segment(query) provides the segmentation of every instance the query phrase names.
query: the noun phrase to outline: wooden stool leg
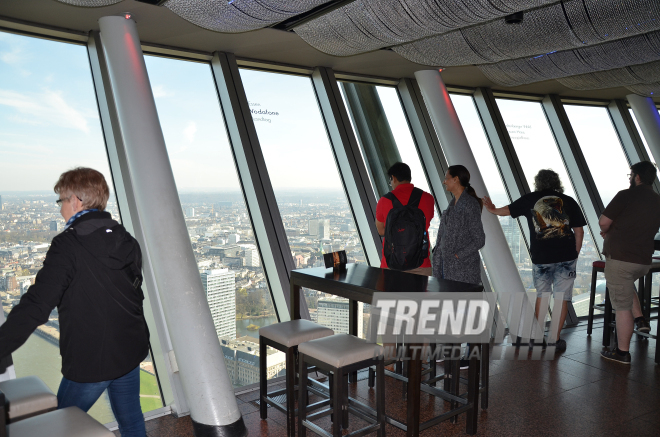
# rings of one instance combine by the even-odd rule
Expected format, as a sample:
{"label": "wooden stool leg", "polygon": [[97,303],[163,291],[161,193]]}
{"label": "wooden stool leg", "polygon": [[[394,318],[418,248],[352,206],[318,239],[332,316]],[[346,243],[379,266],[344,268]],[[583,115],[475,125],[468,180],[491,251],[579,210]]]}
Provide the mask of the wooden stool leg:
{"label": "wooden stool leg", "polygon": [[[460,359],[451,359],[451,372],[450,389],[450,393],[458,397],[460,386],[459,382],[460,374]],[[457,406],[456,401],[451,400],[450,403],[450,409],[454,410]],[[450,418],[450,423],[457,423],[458,419],[457,415]]]}
{"label": "wooden stool leg", "polygon": [[[343,392],[342,405],[348,407],[349,390],[348,383],[349,385],[349,375],[344,376]],[[347,408],[342,411],[342,429],[348,429],[349,425],[349,415],[348,408]]]}
{"label": "wooden stool leg", "polygon": [[376,379],[377,383],[377,419],[380,425],[379,430],[377,434],[378,437],[385,437],[385,425],[386,421],[385,416],[385,396],[384,367],[384,360],[380,360],[376,367],[377,371],[377,375]]}
{"label": "wooden stool leg", "polygon": [[587,334],[590,335],[592,334],[593,322],[594,312],[595,298],[596,292],[597,274],[598,272],[595,266],[592,270],[592,274],[591,285],[589,309],[588,318],[588,325]]}
{"label": "wooden stool leg", "polygon": [[[299,403],[302,407],[299,409],[298,416],[298,431],[299,437],[306,437],[306,428],[303,424],[306,419],[306,409],[305,407],[308,403],[308,393],[307,389],[308,375],[308,371],[306,363],[304,361],[304,354],[299,354],[299,393]],[[292,429],[288,436],[294,436],[294,430]]]}
{"label": "wooden stool leg", "polygon": [[[286,354],[286,389],[287,421],[287,435],[292,436],[295,434],[295,394],[296,364],[294,348],[288,348]],[[305,379],[305,386],[303,387],[301,382],[300,390],[306,392],[307,376]],[[300,367],[305,367],[305,373],[307,375],[306,366],[302,366],[302,360]],[[303,410],[306,408],[302,408],[299,410]]]}
{"label": "wooden stool leg", "polygon": [[341,429],[342,421],[342,400],[343,398],[342,391],[344,376],[341,370],[337,369],[334,376],[332,390],[334,392],[332,404],[334,415],[334,419],[332,423],[332,433],[333,437],[341,437],[342,435]]}
{"label": "wooden stool leg", "polygon": [[369,367],[368,374],[368,387],[373,388],[375,383],[375,374],[376,372],[373,367]]}
{"label": "wooden stool leg", "polygon": [[479,344],[471,344],[468,352],[471,357],[468,373],[468,403],[470,403],[474,406],[467,412],[466,423],[466,433],[472,435],[476,434],[477,430],[478,414],[479,381],[479,373],[480,363],[478,363],[476,358],[472,355],[472,350],[480,351],[481,345]]}
{"label": "wooden stool leg", "polygon": [[490,344],[483,344],[481,352],[481,385],[483,389],[481,400],[481,409],[488,409],[489,380],[489,364],[490,360],[489,356],[490,352]]}
{"label": "wooden stool leg", "polygon": [[[260,376],[260,418],[263,420],[267,419],[267,412],[268,406],[266,401],[267,393],[267,365],[266,360],[260,360],[260,370],[259,368]],[[259,340],[260,356],[264,357],[267,356],[267,347],[264,340],[260,336]]]}

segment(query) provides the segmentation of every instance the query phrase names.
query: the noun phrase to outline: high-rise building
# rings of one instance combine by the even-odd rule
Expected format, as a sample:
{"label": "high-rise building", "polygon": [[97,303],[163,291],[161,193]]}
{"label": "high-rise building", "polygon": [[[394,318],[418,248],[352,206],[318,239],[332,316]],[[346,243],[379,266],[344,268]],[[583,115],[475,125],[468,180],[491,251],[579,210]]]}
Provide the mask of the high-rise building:
{"label": "high-rise building", "polygon": [[226,337],[230,339],[236,339],[236,308],[235,285],[235,272],[225,269],[215,269],[213,270],[206,270],[201,273],[201,279],[207,298],[218,337]]}
{"label": "high-rise building", "polygon": [[244,252],[245,254],[245,264],[243,264],[247,267],[260,267],[260,258],[258,250],[255,248],[246,248]]}
{"label": "high-rise building", "polygon": [[56,231],[56,233],[59,229],[58,228],[58,222],[56,220],[52,220],[50,223],[50,230],[52,231]]}
{"label": "high-rise building", "polygon": [[308,233],[310,236],[314,236],[318,235],[318,231],[319,221],[318,219],[311,219],[309,220],[308,221]]}
{"label": "high-rise building", "polygon": [[4,208],[2,201],[2,197],[0,194],[0,210],[3,210]]}
{"label": "high-rise building", "polygon": [[235,244],[239,242],[240,240],[240,235],[236,234],[229,234],[228,237],[228,243],[233,244]]}
{"label": "high-rise building", "polygon": [[190,207],[185,210],[185,216],[189,218],[195,217],[195,209],[192,207]]}
{"label": "high-rise building", "polygon": [[318,235],[320,240],[326,239],[330,239],[330,221],[329,219],[325,219],[323,220],[319,220],[319,230]]}
{"label": "high-rise building", "polygon": [[[322,325],[331,329],[336,333],[349,333],[349,300],[344,298],[331,297],[329,298],[323,298],[318,300],[317,313],[318,324]],[[358,318],[357,322],[358,328],[357,336],[363,338],[363,308],[364,304],[358,301]]]}
{"label": "high-rise building", "polygon": [[321,239],[330,239],[330,219],[312,219],[308,221],[308,234],[313,236],[317,236]]}
{"label": "high-rise building", "polygon": [[515,262],[520,263],[524,261],[524,257],[520,250],[526,250],[521,246],[522,242],[522,234],[517,220],[508,216],[501,219],[501,223],[504,234],[512,253]]}

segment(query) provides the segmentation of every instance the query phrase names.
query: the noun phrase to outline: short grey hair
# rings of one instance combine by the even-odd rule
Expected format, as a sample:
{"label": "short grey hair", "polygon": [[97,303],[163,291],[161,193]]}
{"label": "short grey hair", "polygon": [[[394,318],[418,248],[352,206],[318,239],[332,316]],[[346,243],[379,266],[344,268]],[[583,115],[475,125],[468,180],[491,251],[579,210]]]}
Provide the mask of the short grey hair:
{"label": "short grey hair", "polygon": [[553,190],[563,194],[564,188],[560,179],[559,175],[554,171],[550,169],[541,169],[534,178],[535,191]]}

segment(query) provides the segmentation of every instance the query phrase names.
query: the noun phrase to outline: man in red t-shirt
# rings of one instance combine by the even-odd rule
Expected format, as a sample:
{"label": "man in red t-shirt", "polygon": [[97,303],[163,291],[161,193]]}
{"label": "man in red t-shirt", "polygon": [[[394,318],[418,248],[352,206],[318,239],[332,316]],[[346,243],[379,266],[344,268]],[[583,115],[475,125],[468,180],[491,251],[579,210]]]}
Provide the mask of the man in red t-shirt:
{"label": "man in red t-shirt", "polygon": [[[391,166],[388,172],[393,195],[400,201],[402,205],[406,205],[408,202],[414,187],[411,183],[411,170],[407,164],[399,162]],[[392,201],[385,197],[381,197],[377,204],[376,219],[376,225],[379,235],[384,236],[386,227],[386,222],[388,214],[393,207]],[[428,237],[428,229],[431,221],[434,215],[434,199],[431,194],[424,192],[419,203],[418,208],[423,212],[426,219],[426,225],[425,229]],[[409,273],[431,276],[432,272],[430,257],[428,255],[420,267],[406,271]],[[381,268],[388,268],[385,256],[381,256]],[[383,238],[383,246],[386,244]]]}

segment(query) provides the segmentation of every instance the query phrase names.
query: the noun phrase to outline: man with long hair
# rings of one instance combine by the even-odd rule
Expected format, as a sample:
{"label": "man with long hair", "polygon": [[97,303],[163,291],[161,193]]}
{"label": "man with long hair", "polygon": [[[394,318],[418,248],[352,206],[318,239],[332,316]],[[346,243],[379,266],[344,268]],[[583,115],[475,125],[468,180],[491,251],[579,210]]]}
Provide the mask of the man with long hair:
{"label": "man with long hair", "polygon": [[534,179],[535,191],[525,195],[507,206],[497,208],[488,197],[484,197],[484,205],[488,211],[497,215],[514,217],[525,216],[528,222],[530,238],[530,252],[533,265],[533,281],[537,292],[536,313],[538,318],[542,294],[552,292],[557,299],[559,293],[564,293],[557,340],[555,344],[549,343],[548,346],[555,346],[555,352],[566,351],[566,342],[559,337],[565,321],[568,309],[568,304],[572,299],[573,286],[576,276],[577,259],[582,246],[586,221],[578,203],[571,197],[563,194],[564,189],[558,174],[552,170],[546,169],[538,172]]}

